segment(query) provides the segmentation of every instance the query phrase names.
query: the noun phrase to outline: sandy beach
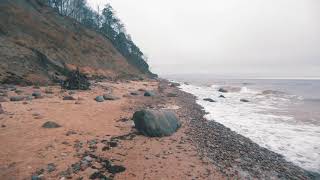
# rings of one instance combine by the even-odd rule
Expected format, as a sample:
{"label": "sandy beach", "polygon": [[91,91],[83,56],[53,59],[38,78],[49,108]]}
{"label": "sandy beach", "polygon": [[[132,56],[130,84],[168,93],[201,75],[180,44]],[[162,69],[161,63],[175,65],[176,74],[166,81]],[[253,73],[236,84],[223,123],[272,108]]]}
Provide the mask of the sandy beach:
{"label": "sandy beach", "polygon": [[[179,104],[178,97],[167,97],[166,93],[178,93],[177,88],[168,86],[162,88],[158,81],[130,81],[118,83],[110,82],[100,82],[94,83],[90,91],[63,91],[59,86],[34,88],[34,87],[16,87],[7,92],[7,96],[22,95],[29,95],[36,91],[41,91],[42,98],[27,101],[7,102],[1,103],[5,113],[0,115],[1,130],[0,135],[1,148],[0,155],[0,176],[4,179],[29,179],[34,175],[46,179],[89,179],[92,174],[99,171],[114,179],[225,179],[226,176],[216,169],[207,159],[200,156],[196,147],[191,138],[186,135],[189,131],[189,117],[183,115],[183,107]],[[143,108],[150,108],[159,109],[166,108],[177,112],[183,124],[181,128],[172,136],[160,138],[151,138],[139,135],[133,127],[132,115],[135,111]],[[126,169],[122,172],[112,172],[104,170],[102,162],[107,160]],[[108,93],[121,98],[113,101],[96,102],[93,98],[104,93]],[[41,127],[47,121],[53,121],[60,125],[60,128],[48,129]],[[154,97],[143,97],[143,90],[152,90],[158,94]],[[76,100],[63,100],[64,96],[71,95]],[[130,92],[137,92],[138,95],[131,95]],[[83,165],[84,158],[88,165]]]}

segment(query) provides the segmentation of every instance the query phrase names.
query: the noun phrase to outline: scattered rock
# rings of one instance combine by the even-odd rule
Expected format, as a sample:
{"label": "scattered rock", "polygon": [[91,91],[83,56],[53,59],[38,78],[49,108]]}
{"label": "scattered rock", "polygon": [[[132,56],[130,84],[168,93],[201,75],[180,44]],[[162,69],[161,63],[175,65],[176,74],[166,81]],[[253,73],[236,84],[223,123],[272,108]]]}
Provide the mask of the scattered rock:
{"label": "scattered rock", "polygon": [[0,105],[0,114],[3,114],[4,112],[4,111],[1,104]]}
{"label": "scattered rock", "polygon": [[54,94],[53,89],[51,88],[46,88],[45,91],[46,94]]}
{"label": "scattered rock", "polygon": [[32,96],[36,98],[37,99],[42,98],[41,92],[37,91],[36,91],[32,93]]}
{"label": "scattered rock", "polygon": [[66,134],[66,136],[68,136],[73,135],[78,133],[72,130],[69,130]]}
{"label": "scattered rock", "polygon": [[111,166],[108,168],[108,172],[114,174],[120,173],[125,171],[127,169],[123,166],[118,165],[115,165]]}
{"label": "scattered rock", "polygon": [[140,94],[136,92],[130,92],[131,95],[136,96]]}
{"label": "scattered rock", "polygon": [[47,165],[47,169],[48,173],[50,173],[56,170],[56,165],[53,163],[51,163]]}
{"label": "scattered rock", "polygon": [[219,98],[227,98],[223,95],[220,95]]}
{"label": "scattered rock", "polygon": [[98,102],[103,102],[104,101],[104,97],[102,96],[98,96],[94,99]]}
{"label": "scattered rock", "polygon": [[229,91],[223,88],[219,88],[218,91],[223,93],[227,93]]}
{"label": "scattered rock", "polygon": [[72,96],[65,96],[64,95],[63,100],[77,100]]}
{"label": "scattered rock", "polygon": [[146,91],[144,94],[144,96],[151,97],[155,96],[155,93],[150,91]]}
{"label": "scattered rock", "polygon": [[16,91],[15,89],[15,93],[20,95],[21,94],[23,93],[23,90],[17,89]]}
{"label": "scattered rock", "polygon": [[10,96],[10,101],[22,101],[27,97],[23,96],[12,96],[11,98]]}
{"label": "scattered rock", "polygon": [[94,173],[90,175],[89,179],[93,179],[106,180],[111,180],[111,178],[105,176],[102,172],[97,171],[95,172]]}
{"label": "scattered rock", "polygon": [[52,121],[48,121],[46,122],[41,126],[44,128],[58,128],[62,126]]}
{"label": "scattered rock", "polygon": [[119,97],[113,96],[109,94],[104,94],[103,96],[104,100],[116,100],[121,99]]}
{"label": "scattered rock", "polygon": [[8,102],[8,99],[2,96],[0,96],[0,102]]}
{"label": "scattered rock", "polygon": [[181,85],[179,83],[171,82],[170,85],[170,87],[177,87]]}
{"label": "scattered rock", "polygon": [[76,163],[71,165],[73,172],[76,173],[81,170],[81,163],[79,162]]}
{"label": "scattered rock", "polygon": [[241,102],[251,102],[249,100],[245,99],[240,99]]}
{"label": "scattered rock", "polygon": [[119,144],[115,141],[112,141],[108,142],[108,145],[111,147],[117,147],[118,145]]}
{"label": "scattered rock", "polygon": [[178,94],[174,93],[169,93],[168,92],[167,97],[178,97]]}
{"label": "scattered rock", "polygon": [[134,123],[137,130],[146,136],[155,137],[169,136],[170,135],[177,131],[177,130],[181,125],[181,124],[176,115],[172,111],[166,110],[158,110],[160,111],[152,110],[142,110],[134,113],[133,118]]}
{"label": "scattered rock", "polygon": [[206,101],[211,102],[216,102],[216,101],[210,98],[205,98],[202,100]]}

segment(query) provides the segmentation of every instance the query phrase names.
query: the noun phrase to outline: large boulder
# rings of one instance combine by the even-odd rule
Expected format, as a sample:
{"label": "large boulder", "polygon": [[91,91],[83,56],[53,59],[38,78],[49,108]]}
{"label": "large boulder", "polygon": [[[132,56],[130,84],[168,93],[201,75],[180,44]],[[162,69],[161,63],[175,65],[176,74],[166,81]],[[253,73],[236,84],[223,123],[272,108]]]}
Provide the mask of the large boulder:
{"label": "large boulder", "polygon": [[137,130],[145,135],[145,136],[156,137],[168,136],[172,134],[177,131],[177,130],[181,125],[181,124],[174,112],[166,110],[142,110],[134,113],[133,118],[134,123]]}

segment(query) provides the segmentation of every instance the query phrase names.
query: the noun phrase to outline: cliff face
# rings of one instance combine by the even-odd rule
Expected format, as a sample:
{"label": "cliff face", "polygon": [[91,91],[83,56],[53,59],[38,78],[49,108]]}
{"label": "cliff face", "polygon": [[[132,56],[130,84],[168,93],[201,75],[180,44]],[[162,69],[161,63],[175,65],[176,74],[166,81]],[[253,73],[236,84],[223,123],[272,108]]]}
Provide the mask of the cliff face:
{"label": "cliff face", "polygon": [[45,5],[39,0],[0,0],[0,83],[46,83],[63,76],[67,71],[79,67],[81,71],[91,76],[104,76],[112,79],[139,76],[143,76],[139,69],[131,64],[117,51],[109,40],[97,33],[84,27],[70,18],[61,16]]}

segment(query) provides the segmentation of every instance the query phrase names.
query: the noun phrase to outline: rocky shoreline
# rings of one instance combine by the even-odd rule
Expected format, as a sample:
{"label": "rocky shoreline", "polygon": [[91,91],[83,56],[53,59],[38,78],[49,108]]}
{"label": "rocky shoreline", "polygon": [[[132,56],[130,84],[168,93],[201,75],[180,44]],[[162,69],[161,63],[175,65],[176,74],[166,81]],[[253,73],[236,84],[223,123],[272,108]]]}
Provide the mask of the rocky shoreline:
{"label": "rocky shoreline", "polygon": [[283,156],[260,146],[244,136],[240,135],[221,124],[214,121],[209,121],[204,118],[205,112],[201,106],[196,103],[196,97],[191,94],[178,90],[178,97],[177,101],[181,108],[178,113],[188,118],[188,133],[186,135],[191,137],[192,141],[197,147],[199,154],[204,158],[208,159],[224,174],[228,177],[236,177],[242,179],[304,179],[319,179],[320,175],[319,174],[307,171],[285,160]]}

